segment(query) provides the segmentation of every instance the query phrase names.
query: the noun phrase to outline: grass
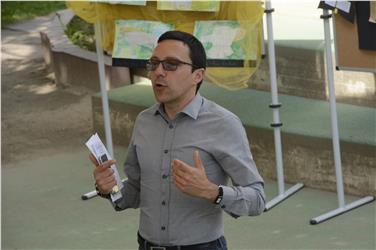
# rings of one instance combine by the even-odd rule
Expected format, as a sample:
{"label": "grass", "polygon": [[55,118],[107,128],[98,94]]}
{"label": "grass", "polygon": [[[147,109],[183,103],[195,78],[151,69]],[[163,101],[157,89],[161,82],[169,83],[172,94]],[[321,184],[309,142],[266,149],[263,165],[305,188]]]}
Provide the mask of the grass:
{"label": "grass", "polygon": [[65,28],[65,33],[72,42],[74,44],[84,49],[91,51],[96,51],[95,38],[94,28],[93,24],[88,23],[79,17],[78,16],[74,16],[73,18]]}
{"label": "grass", "polygon": [[32,1],[28,2],[24,1],[1,1],[1,26],[3,27],[9,24],[20,21],[25,20],[31,19],[39,16],[43,16],[55,11],[60,10],[66,8],[65,1]]}

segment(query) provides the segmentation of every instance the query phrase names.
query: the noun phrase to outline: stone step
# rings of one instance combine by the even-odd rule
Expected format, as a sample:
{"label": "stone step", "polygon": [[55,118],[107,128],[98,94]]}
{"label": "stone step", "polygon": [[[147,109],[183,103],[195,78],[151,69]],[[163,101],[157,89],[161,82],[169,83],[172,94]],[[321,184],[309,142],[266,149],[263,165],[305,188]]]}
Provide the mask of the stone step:
{"label": "stone step", "polygon": [[[280,95],[279,99],[282,104],[280,115],[283,124],[282,130],[282,145],[285,179],[289,183],[302,182],[309,187],[335,191],[336,186],[331,134],[329,103],[325,101],[285,95]],[[376,108],[356,106],[347,104],[337,104],[338,119],[345,190],[348,194],[363,195],[376,194],[375,180],[376,176],[376,159],[375,155],[376,143],[375,131],[376,113]],[[273,128],[269,127],[272,120],[272,112],[269,107],[271,97],[269,92],[247,89],[235,91],[229,91],[205,82],[199,91],[202,95],[230,110],[241,119],[248,135],[252,151],[258,167],[262,175],[269,178],[276,178]],[[114,143],[122,145],[128,145],[135,118],[139,112],[155,103],[152,88],[146,85],[135,84],[108,91],[111,113],[111,124]],[[92,96],[93,120],[94,131],[98,132],[104,138],[102,107],[100,94]]]}

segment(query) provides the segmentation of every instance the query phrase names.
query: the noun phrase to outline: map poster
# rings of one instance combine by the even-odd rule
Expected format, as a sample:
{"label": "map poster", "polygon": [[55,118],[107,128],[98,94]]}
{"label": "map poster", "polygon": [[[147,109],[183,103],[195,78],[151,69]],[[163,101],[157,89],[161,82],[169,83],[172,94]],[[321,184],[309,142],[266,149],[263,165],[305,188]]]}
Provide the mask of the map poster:
{"label": "map poster", "polygon": [[251,66],[256,62],[257,56],[256,52],[251,50],[249,45],[250,41],[246,28],[241,26],[241,24],[237,21],[195,21],[194,35],[202,42],[206,52],[208,60],[208,66],[217,67],[223,66],[226,67],[244,67],[244,61],[247,61],[249,66]]}
{"label": "map poster", "polygon": [[[167,31],[174,29],[174,25],[155,21],[131,20],[115,20],[115,33],[113,55],[112,53],[113,61],[113,65],[116,66],[139,67],[144,67],[148,59],[150,58],[160,36]],[[132,59],[127,61],[113,60],[115,59]]]}
{"label": "map poster", "polygon": [[91,0],[91,2],[107,3],[110,4],[120,4],[131,5],[142,6],[146,6],[146,0],[117,0],[119,1],[113,0]]}
{"label": "map poster", "polygon": [[186,11],[198,11],[211,12],[215,12],[219,11],[220,3],[221,2],[217,0],[205,1],[201,1],[177,0],[158,0],[157,5],[157,9],[160,10],[165,10]]}

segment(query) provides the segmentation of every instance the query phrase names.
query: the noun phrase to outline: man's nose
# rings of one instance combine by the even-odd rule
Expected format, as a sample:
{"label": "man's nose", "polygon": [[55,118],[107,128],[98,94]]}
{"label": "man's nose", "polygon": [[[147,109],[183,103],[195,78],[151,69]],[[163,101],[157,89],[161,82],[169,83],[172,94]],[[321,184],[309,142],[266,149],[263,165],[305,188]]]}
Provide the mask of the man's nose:
{"label": "man's nose", "polygon": [[155,70],[154,71],[155,74],[158,75],[165,75],[166,73],[166,72],[163,67],[162,63],[159,63]]}

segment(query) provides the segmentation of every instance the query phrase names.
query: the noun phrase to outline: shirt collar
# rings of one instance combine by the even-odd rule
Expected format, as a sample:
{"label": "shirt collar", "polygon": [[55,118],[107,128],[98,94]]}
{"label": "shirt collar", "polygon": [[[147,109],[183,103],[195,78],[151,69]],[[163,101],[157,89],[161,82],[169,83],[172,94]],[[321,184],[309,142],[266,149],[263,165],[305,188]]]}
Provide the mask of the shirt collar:
{"label": "shirt collar", "polygon": [[184,113],[192,118],[196,120],[198,116],[199,112],[203,102],[203,97],[199,94],[201,93],[197,93],[195,97],[193,99],[181,112],[182,113]]}
{"label": "shirt collar", "polygon": [[[198,116],[199,112],[203,102],[203,97],[199,94],[201,93],[197,93],[196,95],[188,105],[180,112],[178,113],[183,113],[187,115],[196,120]],[[160,102],[153,107],[153,112],[156,116],[157,114],[164,115],[165,113],[163,107],[163,106]]]}

